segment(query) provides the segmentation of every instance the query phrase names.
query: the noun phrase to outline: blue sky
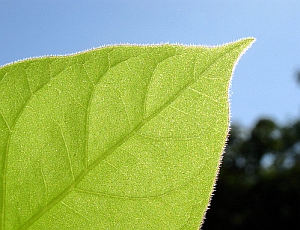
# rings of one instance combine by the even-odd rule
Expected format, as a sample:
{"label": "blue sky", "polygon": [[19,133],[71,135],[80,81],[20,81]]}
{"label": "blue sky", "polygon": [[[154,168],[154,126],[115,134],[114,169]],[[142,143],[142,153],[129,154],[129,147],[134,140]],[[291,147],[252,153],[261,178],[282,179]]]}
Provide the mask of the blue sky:
{"label": "blue sky", "polygon": [[0,0],[0,66],[18,60],[36,56],[69,54],[104,45],[126,43],[149,44],[168,42],[173,43],[205,45],[218,45],[246,37],[254,37],[258,40],[247,53],[241,59],[236,69],[232,84],[231,109],[233,122],[238,122],[246,126],[250,126],[260,117],[271,117],[282,123],[300,116],[300,89],[295,82],[295,71],[300,68],[300,0],[229,0],[225,1],[207,0],[113,0],[102,1],[80,0]]}

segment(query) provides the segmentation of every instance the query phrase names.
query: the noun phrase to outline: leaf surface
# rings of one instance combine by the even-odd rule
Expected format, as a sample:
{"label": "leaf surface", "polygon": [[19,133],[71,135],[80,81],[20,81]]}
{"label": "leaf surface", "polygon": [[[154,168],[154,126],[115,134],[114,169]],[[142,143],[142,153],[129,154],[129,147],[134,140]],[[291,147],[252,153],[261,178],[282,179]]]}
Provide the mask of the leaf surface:
{"label": "leaf surface", "polygon": [[111,46],[63,57],[47,57],[27,60],[0,67],[0,193],[1,229],[184,229],[198,229],[204,215],[212,193],[227,135],[229,118],[228,89],[234,66],[241,54],[254,40],[250,38],[217,47],[168,45],[142,46]]}

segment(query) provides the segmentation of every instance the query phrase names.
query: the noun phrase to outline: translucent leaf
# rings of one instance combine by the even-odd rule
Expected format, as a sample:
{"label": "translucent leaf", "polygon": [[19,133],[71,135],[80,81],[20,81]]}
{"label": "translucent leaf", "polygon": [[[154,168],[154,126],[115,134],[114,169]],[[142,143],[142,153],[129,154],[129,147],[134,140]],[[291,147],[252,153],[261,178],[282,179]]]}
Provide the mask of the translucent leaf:
{"label": "translucent leaf", "polygon": [[242,52],[252,43],[254,39],[250,38],[217,47],[188,46],[174,45],[137,46],[115,46],[105,47],[69,56],[36,58],[7,65],[0,68],[0,193],[1,229],[196,229],[200,226],[212,193],[227,135],[229,118],[228,89],[234,66]]}

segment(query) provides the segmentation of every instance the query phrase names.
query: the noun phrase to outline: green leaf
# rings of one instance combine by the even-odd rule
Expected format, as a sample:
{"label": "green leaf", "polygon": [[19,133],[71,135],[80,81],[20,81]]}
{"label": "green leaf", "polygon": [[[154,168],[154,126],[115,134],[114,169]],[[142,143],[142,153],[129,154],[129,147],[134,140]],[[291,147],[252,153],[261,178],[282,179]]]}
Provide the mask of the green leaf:
{"label": "green leaf", "polygon": [[105,47],[64,57],[49,57],[30,59],[0,67],[0,169],[1,173],[0,190],[1,229],[198,229],[206,211],[215,182],[228,130],[228,87],[234,66],[242,52],[252,43],[253,39],[249,38],[218,47],[189,46],[173,45],[131,46],[126,45]]}

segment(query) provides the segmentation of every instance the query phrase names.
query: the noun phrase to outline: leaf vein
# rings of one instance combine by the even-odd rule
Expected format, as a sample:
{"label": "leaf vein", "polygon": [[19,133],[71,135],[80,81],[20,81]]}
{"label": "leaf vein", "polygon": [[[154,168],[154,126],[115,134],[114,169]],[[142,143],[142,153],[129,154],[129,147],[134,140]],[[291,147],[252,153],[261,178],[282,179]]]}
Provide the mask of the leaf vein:
{"label": "leaf vein", "polygon": [[177,53],[173,54],[164,59],[157,63],[156,62],[156,66],[155,66],[153,71],[152,72],[151,77],[148,84],[146,88],[146,90],[144,98],[145,98],[144,101],[143,105],[144,109],[143,108],[144,113],[143,117],[145,120],[146,113],[146,109],[148,98],[149,93],[149,89],[153,81],[154,75],[155,70],[157,69],[158,65],[164,61],[165,61],[169,58],[171,58],[175,56],[176,54]]}
{"label": "leaf vein", "polygon": [[45,84],[36,89],[27,99],[26,98],[23,105],[20,109],[16,115],[16,117],[11,127],[10,126],[10,131],[6,145],[5,151],[3,155],[3,172],[2,191],[2,196],[0,199],[2,199],[2,205],[0,208],[1,209],[0,212],[1,217],[2,229],[4,229],[5,219],[5,208],[4,210],[5,205],[6,187],[6,180],[7,160],[7,156],[9,151],[9,147],[12,134],[16,124],[24,110],[37,92],[41,90],[44,87],[53,79],[59,75],[55,75],[51,78],[49,78],[48,82],[45,82]]}
{"label": "leaf vein", "polygon": [[10,127],[7,121],[7,119],[6,119],[0,109],[0,114],[4,121],[9,131],[11,131]]}
{"label": "leaf vein", "polygon": [[89,222],[91,221],[86,217],[86,216],[79,212],[74,208],[68,205],[64,202],[62,201],[61,203],[69,209],[73,211],[75,213],[79,215],[83,218]]}
{"label": "leaf vein", "polygon": [[73,171],[73,167],[70,155],[70,152],[66,142],[65,136],[63,131],[62,128],[61,124],[60,124],[56,121],[53,119],[52,119],[54,122],[59,128],[60,132],[64,145],[65,148],[68,156],[68,161],[70,169],[72,175],[72,179],[75,180],[74,172]]}
{"label": "leaf vein", "polygon": [[189,89],[194,92],[203,96],[204,96],[212,101],[216,103],[219,103],[219,101],[213,98],[208,95],[201,92],[191,87]]}

